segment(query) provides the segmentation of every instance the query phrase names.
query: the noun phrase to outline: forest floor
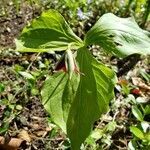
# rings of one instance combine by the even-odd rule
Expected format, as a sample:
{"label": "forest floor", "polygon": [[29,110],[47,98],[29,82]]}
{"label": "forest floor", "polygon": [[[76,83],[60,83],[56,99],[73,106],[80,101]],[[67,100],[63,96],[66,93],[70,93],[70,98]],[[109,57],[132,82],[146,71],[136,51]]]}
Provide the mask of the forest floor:
{"label": "forest floor", "polygon": [[[8,146],[8,143],[18,144],[17,146],[24,150],[36,149],[43,150],[67,149],[69,142],[64,133],[56,126],[52,122],[48,115],[45,111],[41,103],[40,89],[41,89],[46,73],[50,74],[58,59],[57,54],[39,54],[39,55],[32,53],[19,53],[15,51],[15,46],[14,39],[18,37],[24,26],[30,22],[34,18],[40,14],[41,10],[37,7],[26,7],[26,5],[21,7],[21,11],[16,15],[14,7],[10,7],[10,11],[9,16],[4,16],[0,17],[0,141],[5,140],[5,146]],[[134,55],[124,59],[109,57],[105,54],[103,54],[103,61],[115,70],[118,70],[118,84],[115,89],[116,99],[111,102],[110,107],[110,111],[94,124],[96,129],[96,127],[102,128],[107,125],[110,121],[114,121],[115,123],[110,125],[110,129],[106,132],[101,143],[98,139],[96,142],[102,144],[109,142],[105,145],[105,149],[121,150],[122,149],[126,150],[128,146],[128,142],[133,138],[129,128],[130,125],[138,122],[131,112],[131,108],[134,100],[138,101],[143,104],[149,104],[150,100],[150,78],[148,77],[150,72],[149,64],[150,62],[149,57],[139,57],[139,55]],[[25,71],[27,70],[35,75],[36,79],[32,81],[26,79],[17,72],[21,71]],[[92,54],[99,60],[99,53],[96,48],[92,48]],[[149,117],[145,115],[145,121],[150,121]],[[150,30],[148,26],[146,30]],[[88,150],[92,149],[87,147]]]}

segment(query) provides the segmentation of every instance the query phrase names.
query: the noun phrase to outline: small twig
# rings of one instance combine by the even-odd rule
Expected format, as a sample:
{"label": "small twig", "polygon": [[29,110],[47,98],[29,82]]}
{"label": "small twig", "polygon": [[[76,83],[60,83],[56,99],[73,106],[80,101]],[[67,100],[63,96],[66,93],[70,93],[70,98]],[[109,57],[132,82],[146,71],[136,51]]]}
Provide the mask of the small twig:
{"label": "small twig", "polygon": [[27,69],[28,72],[29,70],[33,64],[33,62],[37,59],[40,54],[40,52],[39,52],[32,61],[29,65]]}

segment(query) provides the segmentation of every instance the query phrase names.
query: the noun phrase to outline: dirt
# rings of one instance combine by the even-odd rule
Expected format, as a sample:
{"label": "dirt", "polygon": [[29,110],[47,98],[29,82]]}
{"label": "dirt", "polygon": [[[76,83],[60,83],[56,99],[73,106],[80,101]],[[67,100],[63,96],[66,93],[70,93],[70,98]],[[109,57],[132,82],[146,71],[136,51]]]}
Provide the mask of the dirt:
{"label": "dirt", "polygon": [[17,14],[15,6],[8,3],[7,5],[8,9],[9,9],[8,14],[4,15],[1,17],[0,18],[0,47],[11,48],[11,47],[13,48],[15,47],[14,40],[14,39],[18,37],[24,26],[28,24],[32,19],[39,15],[41,11],[40,8],[35,5],[32,6],[28,4],[30,3],[24,2],[21,4],[20,5],[20,9],[18,13]]}

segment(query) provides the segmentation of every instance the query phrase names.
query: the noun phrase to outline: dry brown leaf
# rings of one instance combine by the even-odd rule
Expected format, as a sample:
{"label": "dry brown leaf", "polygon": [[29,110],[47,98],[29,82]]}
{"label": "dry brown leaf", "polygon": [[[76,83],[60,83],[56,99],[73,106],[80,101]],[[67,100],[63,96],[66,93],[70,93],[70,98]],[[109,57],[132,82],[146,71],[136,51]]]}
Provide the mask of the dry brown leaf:
{"label": "dry brown leaf", "polygon": [[34,130],[38,130],[41,129],[40,125],[36,123],[34,124],[30,123],[32,124],[27,125],[30,127]]}
{"label": "dry brown leaf", "polygon": [[19,148],[15,148],[8,145],[2,144],[0,144],[0,150],[17,150]]}
{"label": "dry brown leaf", "polygon": [[5,138],[1,136],[0,137],[0,144],[4,144],[5,142]]}
{"label": "dry brown leaf", "polygon": [[146,85],[142,80],[141,78],[136,77],[132,77],[132,82],[134,85],[139,87],[140,88],[150,91],[150,86]]}
{"label": "dry brown leaf", "polygon": [[37,121],[42,121],[43,119],[43,118],[36,116],[32,116],[32,120],[33,119]]}
{"label": "dry brown leaf", "polygon": [[22,139],[15,138],[11,138],[9,142],[7,143],[5,143],[5,138],[4,137],[0,137],[0,150],[18,150],[18,149],[23,141]]}
{"label": "dry brown leaf", "polygon": [[20,130],[22,131],[18,134],[18,138],[19,138],[30,143],[31,142],[31,138],[26,130]]}
{"label": "dry brown leaf", "polygon": [[121,85],[127,86],[129,84],[127,80],[125,79],[119,79],[118,84]]}
{"label": "dry brown leaf", "polygon": [[13,138],[9,141],[8,145],[17,149],[18,149],[21,144],[23,141],[22,139],[17,138]]}
{"label": "dry brown leaf", "polygon": [[46,129],[47,133],[48,132],[52,130],[52,128],[48,127]]}
{"label": "dry brown leaf", "polygon": [[45,137],[50,130],[51,132],[51,128],[47,128],[44,130],[36,131],[35,134],[39,137]]}
{"label": "dry brown leaf", "polygon": [[45,137],[47,133],[47,131],[37,131],[35,134],[39,137]]}

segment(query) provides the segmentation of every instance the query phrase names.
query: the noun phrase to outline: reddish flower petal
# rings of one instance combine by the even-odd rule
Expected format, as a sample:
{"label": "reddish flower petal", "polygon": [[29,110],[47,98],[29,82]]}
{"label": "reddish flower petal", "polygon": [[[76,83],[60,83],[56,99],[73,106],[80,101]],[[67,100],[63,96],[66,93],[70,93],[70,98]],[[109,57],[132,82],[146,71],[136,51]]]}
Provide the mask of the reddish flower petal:
{"label": "reddish flower petal", "polygon": [[141,91],[138,89],[133,89],[132,88],[131,93],[136,95],[140,95]]}

